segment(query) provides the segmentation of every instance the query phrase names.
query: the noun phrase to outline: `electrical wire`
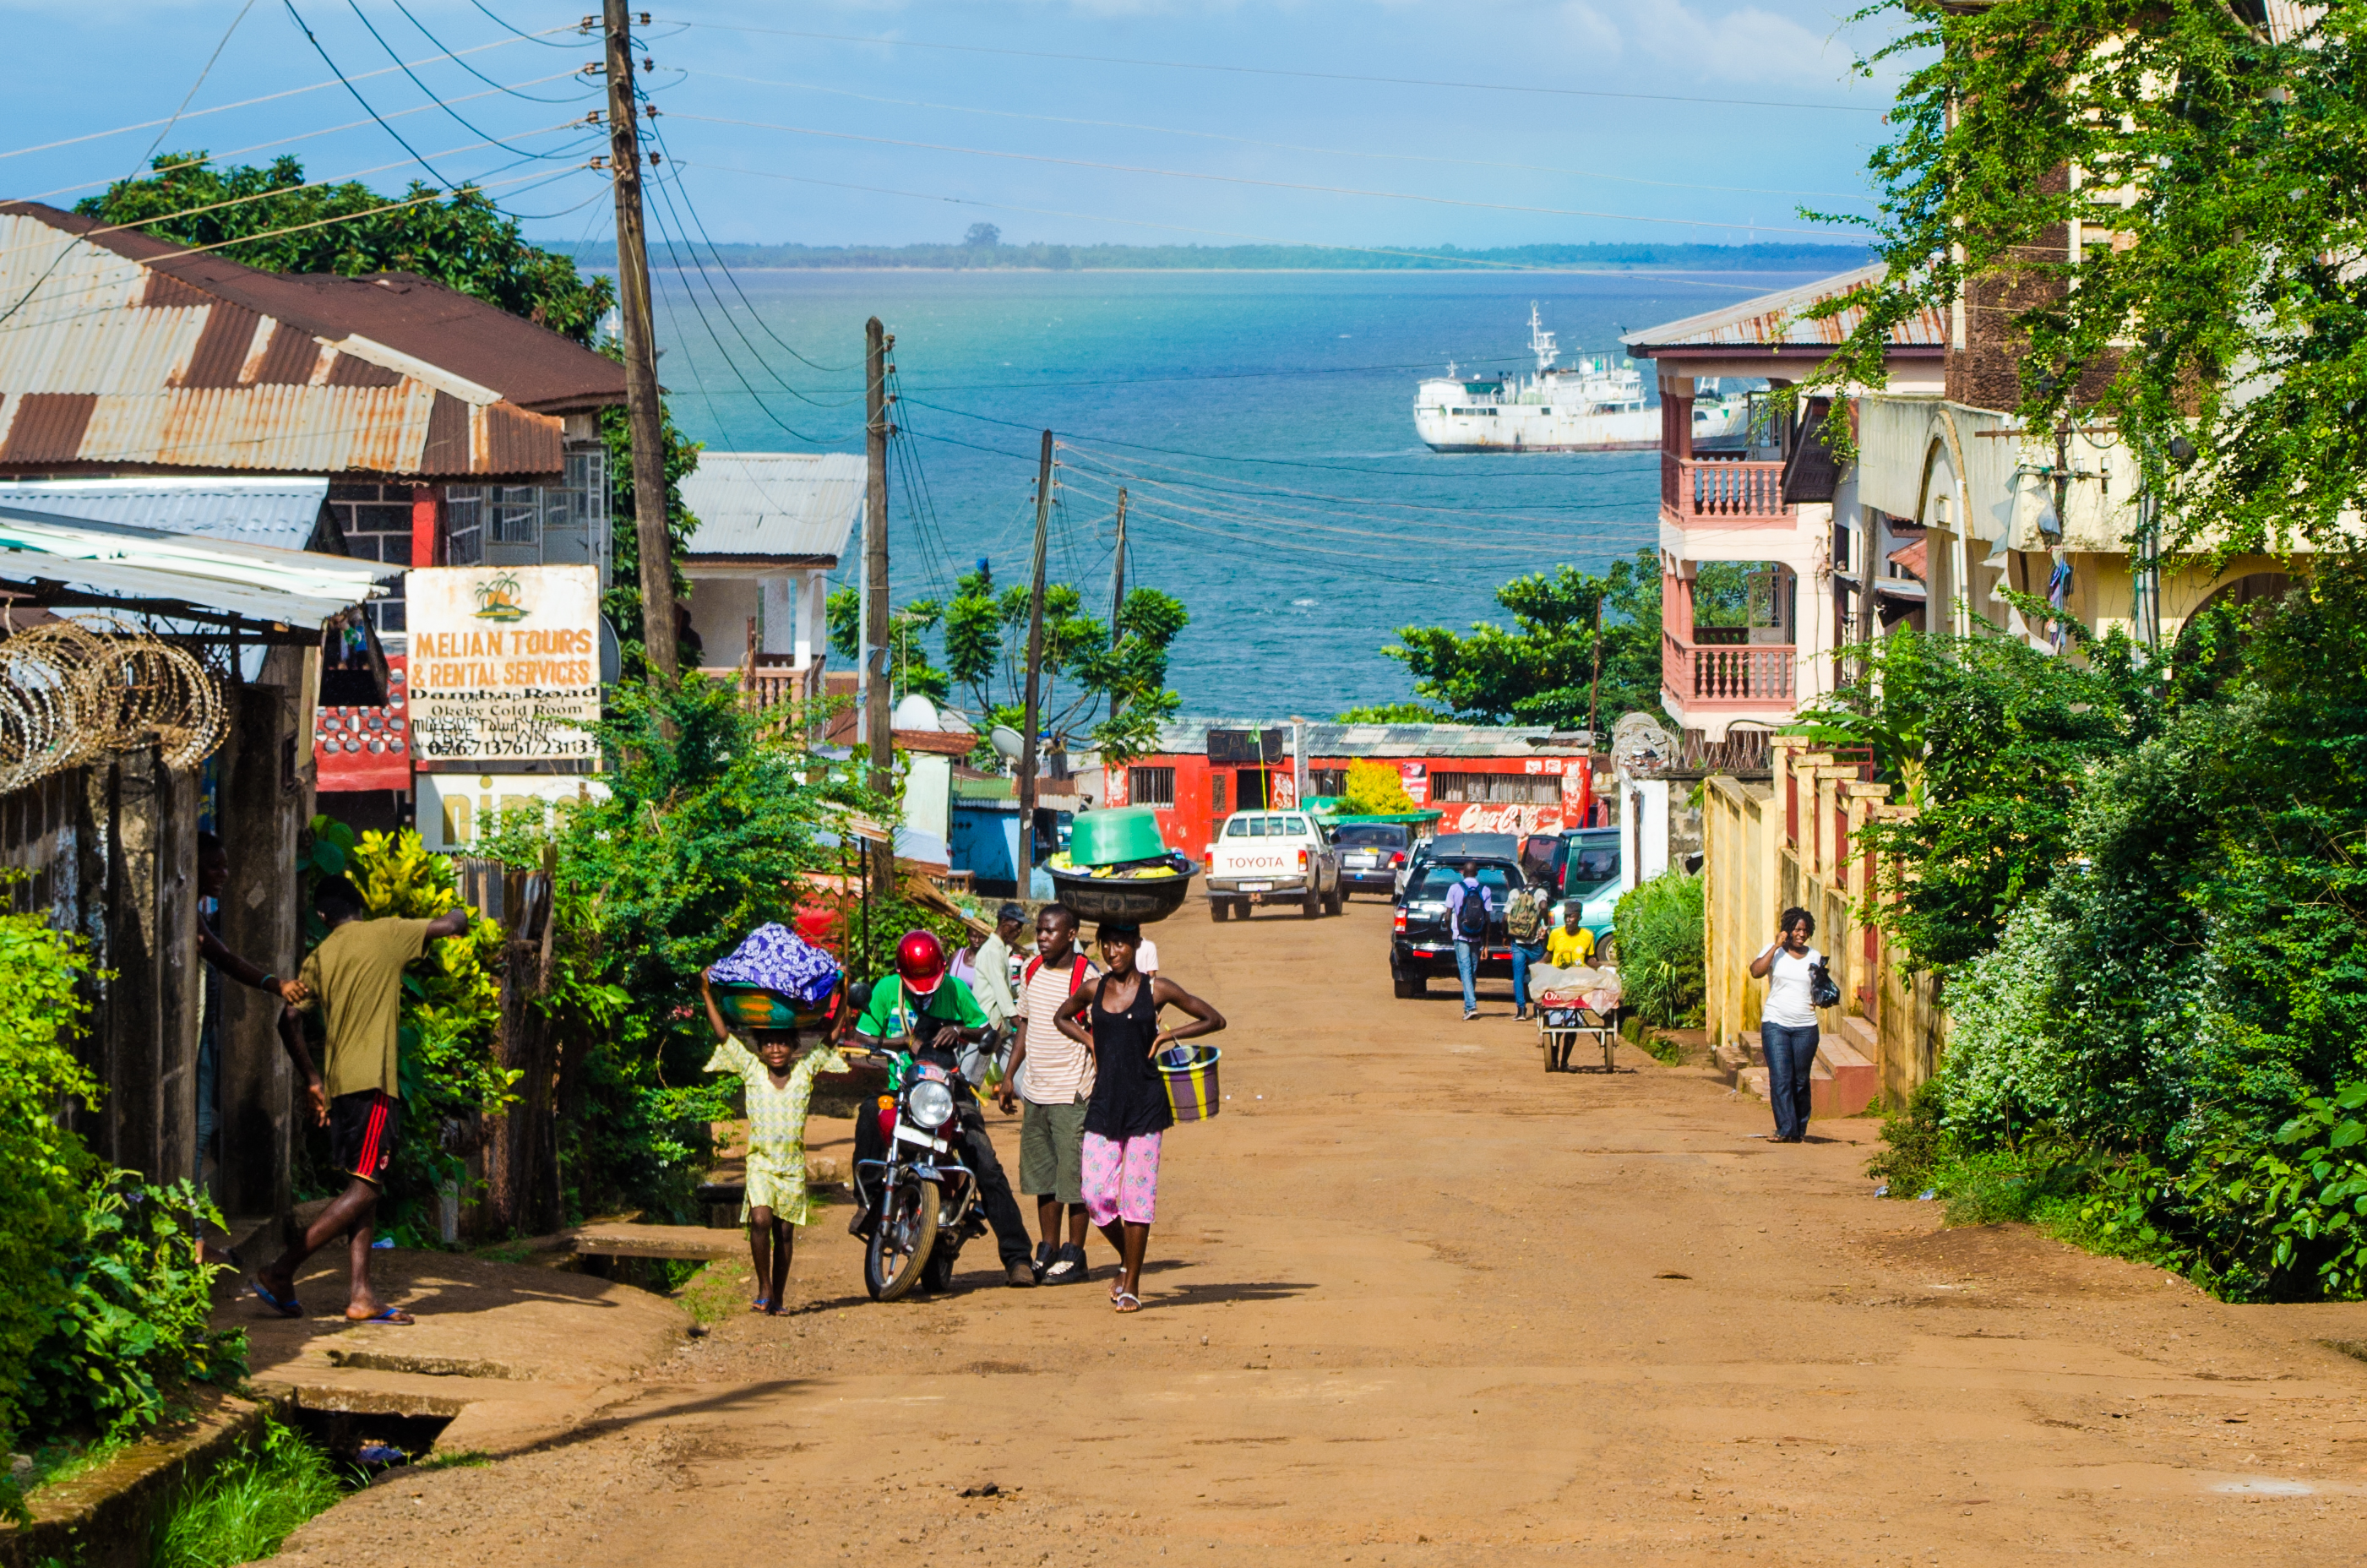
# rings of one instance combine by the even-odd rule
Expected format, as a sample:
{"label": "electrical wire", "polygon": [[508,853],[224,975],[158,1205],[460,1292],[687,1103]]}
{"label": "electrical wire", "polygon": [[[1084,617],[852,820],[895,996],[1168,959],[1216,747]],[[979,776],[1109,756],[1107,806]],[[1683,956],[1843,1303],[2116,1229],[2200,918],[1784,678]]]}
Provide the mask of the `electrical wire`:
{"label": "electrical wire", "polygon": [[1841,232],[1834,228],[1811,229],[1701,219],[1660,217],[1492,201],[1163,168],[947,144],[675,111],[674,117],[696,121],[832,140],[1113,172],[1310,193],[1400,200],[1450,207],[1689,227],[1761,232],[1831,239]]}
{"label": "electrical wire", "polygon": [[232,37],[254,6],[255,0],[244,0],[189,89],[140,161],[143,165],[152,158],[181,118],[220,59]]}
{"label": "electrical wire", "polygon": [[[470,0],[475,8],[517,39],[540,44],[546,47],[572,50],[574,45],[540,35],[523,32],[494,12],[481,0]],[[576,32],[580,37],[583,35],[583,23],[572,26],[545,30],[551,32]]]}
{"label": "electrical wire", "polygon": [[[373,120],[417,160],[441,186],[450,184],[387,121],[344,74],[297,11],[291,0],[283,0],[283,4],[291,18],[323,61]],[[403,67],[404,74],[411,74],[407,67]]]}
{"label": "electrical wire", "polygon": [[[1235,488],[1247,483],[1229,476],[1210,474],[1169,464],[1145,461],[1142,466],[1191,476],[1161,482],[1138,477],[1138,483],[1160,483],[1249,499],[1280,494],[1297,500],[1397,510],[1518,517],[1533,512],[1563,510],[1557,505],[1483,508],[1347,496],[1271,486]],[[1108,458],[1065,441],[1060,446],[1082,460],[1125,478],[1134,472]],[[1595,471],[1614,477],[1643,472],[1650,465],[1639,464],[1630,468]]]}
{"label": "electrical wire", "polygon": [[[1438,548],[1492,554],[1535,554],[1539,549],[1550,550],[1562,541],[1561,534],[1525,536],[1512,535],[1500,524],[1477,525],[1489,540],[1512,540],[1506,544],[1474,542],[1466,535],[1452,532],[1433,537],[1418,534],[1406,520],[1359,513],[1324,512],[1321,516],[1359,517],[1392,525],[1385,529],[1356,528],[1313,521],[1302,512],[1252,513],[1240,508],[1200,504],[1166,494],[1178,488],[1172,483],[1123,472],[1104,474],[1082,468],[1071,468],[1071,482],[1090,488],[1096,483],[1105,485],[1112,499],[1122,483],[1129,489],[1135,500],[1146,505],[1154,500],[1187,513],[1262,527],[1285,526],[1288,528],[1351,538],[1380,540],[1423,548]],[[1547,520],[1524,515],[1516,520],[1533,524]],[[1577,526],[1607,519],[1577,519]],[[1477,516],[1476,508],[1457,515]]]}
{"label": "electrical wire", "polygon": [[684,159],[681,165],[738,175],[996,210],[1114,223],[1118,225],[1323,250],[1450,263],[1437,270],[1493,268],[1507,271],[1574,276],[1638,277],[1686,286],[1725,290],[1748,296],[1764,291],[1757,286],[1716,282],[1681,274],[1619,268],[1592,269],[1463,256],[1449,259],[1433,253],[1380,247],[1347,245],[1090,213],[1022,206],[1011,203],[831,180],[773,170],[759,170]]}
{"label": "electrical wire", "polygon": [[[519,92],[504,87],[465,61],[455,58],[453,62],[480,81],[527,101],[551,103],[572,101],[569,99],[542,97]],[[446,47],[402,0],[394,0],[396,9],[436,48],[441,51]],[[552,47],[567,47],[556,44]],[[451,100],[438,100],[447,103]]]}
{"label": "electrical wire", "polygon": [[819,93],[882,105],[1081,127],[1135,131],[1279,151],[1545,174],[1662,188],[1768,196],[1786,196],[1873,203],[1875,199],[1862,193],[1843,193],[1770,187],[1742,187],[1644,178],[1594,170],[1433,155],[1277,142],[1231,134],[1135,122],[1114,121],[888,97],[816,84],[774,81],[703,69],[691,74],[716,80]]}
{"label": "electrical wire", "polygon": [[[288,98],[332,87],[394,74],[398,68],[392,66],[357,74],[349,80],[341,76],[323,82],[159,119],[131,124],[0,153],[0,159],[29,154],[174,123],[176,119],[192,119]],[[504,40],[457,52],[470,54],[506,46],[515,40]],[[434,63],[437,56],[409,62],[415,65]],[[573,30],[572,25],[565,28],[554,28],[549,31]]]}
{"label": "electrical wire", "polygon": [[[443,109],[447,115],[476,135],[499,142],[497,138],[493,138],[484,131],[463,117],[431,88],[408,65],[402,65],[402,73],[423,94]],[[401,65],[401,57],[363,11],[357,0],[346,0],[349,8],[391,60]],[[507,151],[518,152],[522,150],[503,143]],[[294,14],[292,0],[287,0],[292,16]],[[328,58],[323,51],[323,60]],[[319,47],[316,40],[315,47]],[[333,62],[332,69],[335,69]]]}
{"label": "electrical wire", "polygon": [[668,25],[812,40],[1070,62],[1353,83],[1652,102],[1882,114],[1882,107],[1670,95],[1383,76],[1018,50],[930,42],[892,37],[862,37],[670,18]]}

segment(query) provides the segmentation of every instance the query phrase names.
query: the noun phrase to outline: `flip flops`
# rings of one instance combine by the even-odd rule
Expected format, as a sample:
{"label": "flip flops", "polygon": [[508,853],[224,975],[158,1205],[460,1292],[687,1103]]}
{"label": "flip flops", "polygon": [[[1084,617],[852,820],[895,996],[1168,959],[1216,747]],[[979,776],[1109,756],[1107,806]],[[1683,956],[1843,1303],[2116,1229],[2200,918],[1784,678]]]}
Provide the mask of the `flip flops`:
{"label": "flip flops", "polygon": [[751,1311],[754,1312],[761,1313],[769,1313],[773,1309],[768,1298],[760,1295],[754,1299]]}
{"label": "flip flops", "polygon": [[1139,1312],[1142,1304],[1138,1297],[1132,1292],[1120,1290],[1114,1299],[1116,1312],[1123,1313]]}
{"label": "flip flops", "polygon": [[357,1318],[347,1315],[346,1322],[355,1324],[378,1324],[406,1325],[413,1324],[416,1321],[412,1315],[398,1307],[386,1306],[372,1315]]}
{"label": "flip flops", "polygon": [[257,1279],[249,1279],[249,1287],[255,1297],[272,1310],[277,1316],[287,1319],[301,1318],[304,1314],[303,1309],[292,1294],[283,1299],[265,1286]]}

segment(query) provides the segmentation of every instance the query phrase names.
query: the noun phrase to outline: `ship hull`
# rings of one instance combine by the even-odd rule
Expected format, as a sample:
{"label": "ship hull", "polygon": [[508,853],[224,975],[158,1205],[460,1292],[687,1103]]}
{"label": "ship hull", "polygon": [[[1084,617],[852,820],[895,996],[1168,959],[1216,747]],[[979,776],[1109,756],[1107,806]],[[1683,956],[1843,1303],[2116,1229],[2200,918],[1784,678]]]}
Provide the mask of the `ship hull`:
{"label": "ship hull", "polygon": [[1442,413],[1434,406],[1416,410],[1417,436],[1433,450],[1445,452],[1548,452],[1617,451],[1656,449],[1661,442],[1660,415],[1657,408],[1603,414],[1574,414],[1535,405],[1500,404],[1478,414]]}

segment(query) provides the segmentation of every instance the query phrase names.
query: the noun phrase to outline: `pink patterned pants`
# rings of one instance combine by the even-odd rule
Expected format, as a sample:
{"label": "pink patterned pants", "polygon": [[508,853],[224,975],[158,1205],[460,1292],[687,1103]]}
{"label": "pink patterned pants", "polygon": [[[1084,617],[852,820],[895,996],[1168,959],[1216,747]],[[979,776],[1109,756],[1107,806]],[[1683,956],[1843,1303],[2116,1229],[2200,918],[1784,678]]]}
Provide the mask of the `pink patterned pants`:
{"label": "pink patterned pants", "polygon": [[1161,1134],[1155,1132],[1116,1141],[1089,1132],[1083,1134],[1081,1159],[1082,1190],[1089,1219],[1097,1228],[1119,1220],[1147,1225],[1154,1221]]}

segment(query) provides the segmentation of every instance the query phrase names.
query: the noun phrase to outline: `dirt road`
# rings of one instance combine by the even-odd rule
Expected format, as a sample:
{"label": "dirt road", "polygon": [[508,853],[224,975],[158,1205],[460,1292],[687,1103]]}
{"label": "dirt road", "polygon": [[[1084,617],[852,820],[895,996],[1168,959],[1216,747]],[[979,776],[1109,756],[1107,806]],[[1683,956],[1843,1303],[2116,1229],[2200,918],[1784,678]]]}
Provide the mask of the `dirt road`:
{"label": "dirt road", "polygon": [[[1936,1206],[1876,1200],[1860,1172],[1874,1121],[1819,1123],[1806,1146],[1766,1144],[1766,1108],[1704,1077],[1623,1051],[1619,1074],[1549,1075],[1502,989],[1472,1024],[1451,998],[1392,1001],[1384,960],[1387,907],[1365,903],[1330,921],[1276,915],[1216,926],[1194,911],[1158,930],[1167,971],[1228,1013],[1222,1118],[1171,1133],[1143,1312],[1113,1314],[1100,1240],[1091,1285],[1025,1291],[993,1285],[991,1244],[975,1244],[951,1299],[881,1307],[863,1300],[855,1245],[832,1221],[804,1233],[787,1317],[735,1316],[645,1379],[645,1392],[567,1442],[490,1466],[396,1477],[335,1508],[289,1541],[289,1561],[363,1568],[648,1562],[1116,1563],[1159,1560],[1454,1564],[1520,1561],[2009,1563],[2101,1551],[2203,1563],[2355,1562],[2367,1516],[2367,1367],[2326,1342],[2367,1342],[2367,1308],[2227,1308],[2160,1274],[2075,1254],[2020,1230],[1937,1232]],[[1007,1165],[1015,1168],[1016,1123],[998,1121]]]}

